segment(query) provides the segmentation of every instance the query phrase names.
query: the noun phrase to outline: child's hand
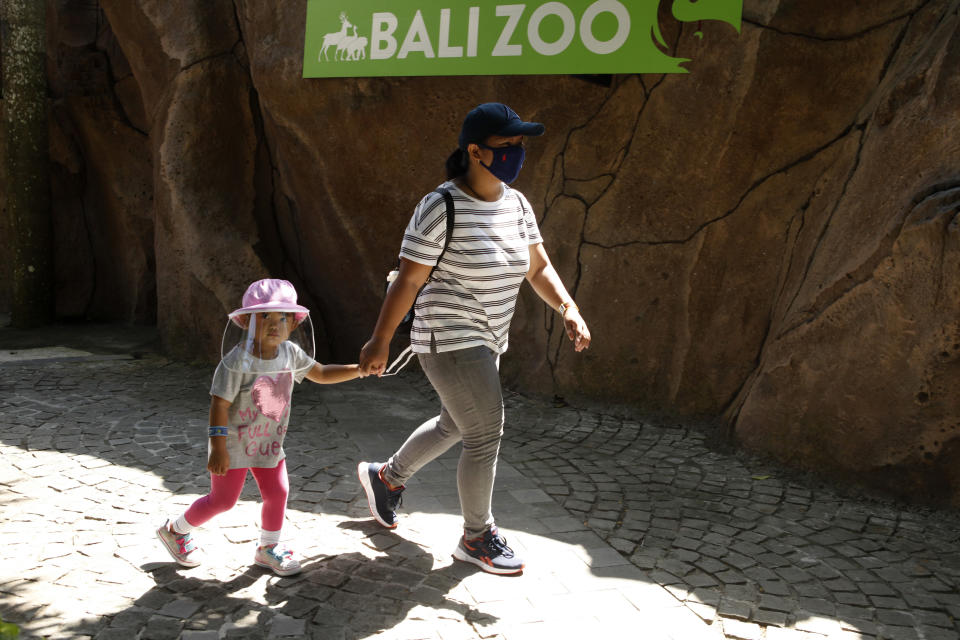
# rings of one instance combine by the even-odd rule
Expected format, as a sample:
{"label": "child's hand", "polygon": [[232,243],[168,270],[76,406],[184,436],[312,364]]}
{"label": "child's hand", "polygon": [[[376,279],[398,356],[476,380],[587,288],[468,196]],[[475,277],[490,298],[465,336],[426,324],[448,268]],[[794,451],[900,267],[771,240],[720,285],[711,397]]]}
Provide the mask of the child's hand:
{"label": "child's hand", "polygon": [[207,468],[212,474],[220,476],[226,475],[230,465],[230,458],[225,446],[218,447],[215,446],[211,448],[208,461]]}

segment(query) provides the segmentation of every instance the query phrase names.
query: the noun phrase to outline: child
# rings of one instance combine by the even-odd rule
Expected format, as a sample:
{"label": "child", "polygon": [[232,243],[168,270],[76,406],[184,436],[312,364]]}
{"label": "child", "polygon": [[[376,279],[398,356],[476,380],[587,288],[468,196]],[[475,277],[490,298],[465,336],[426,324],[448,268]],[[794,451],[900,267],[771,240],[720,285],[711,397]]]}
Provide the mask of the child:
{"label": "child", "polygon": [[157,530],[157,535],[177,563],[189,567],[198,566],[197,549],[190,532],[215,516],[232,508],[241,494],[248,470],[254,475],[262,498],[261,534],[254,562],[284,577],[300,572],[300,564],[291,551],[279,544],[288,493],[288,481],[282,444],[288,427],[293,381],[301,382],[304,377],[316,383],[335,383],[360,377],[358,365],[320,365],[313,358],[313,336],[308,309],[298,304],[296,290],[287,280],[265,279],[252,283],[242,298],[243,307],[229,314],[222,347],[222,359],[215,372],[211,388],[208,471],[212,474],[210,494],[196,500],[177,520],[169,520]]}

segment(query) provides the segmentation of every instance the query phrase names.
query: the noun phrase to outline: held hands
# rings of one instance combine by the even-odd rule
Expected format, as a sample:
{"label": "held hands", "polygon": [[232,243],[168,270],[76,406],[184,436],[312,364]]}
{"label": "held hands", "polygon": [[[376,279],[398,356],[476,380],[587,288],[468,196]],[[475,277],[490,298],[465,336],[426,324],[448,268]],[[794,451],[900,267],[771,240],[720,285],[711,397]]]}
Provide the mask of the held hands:
{"label": "held hands", "polygon": [[361,376],[373,375],[380,376],[385,372],[389,355],[389,340],[385,340],[377,337],[373,337],[362,347],[359,357],[359,367]]}
{"label": "held hands", "polygon": [[563,320],[566,333],[569,339],[574,342],[574,347],[576,352],[581,352],[589,347],[591,340],[591,334],[577,307],[571,306],[565,309],[563,313]]}

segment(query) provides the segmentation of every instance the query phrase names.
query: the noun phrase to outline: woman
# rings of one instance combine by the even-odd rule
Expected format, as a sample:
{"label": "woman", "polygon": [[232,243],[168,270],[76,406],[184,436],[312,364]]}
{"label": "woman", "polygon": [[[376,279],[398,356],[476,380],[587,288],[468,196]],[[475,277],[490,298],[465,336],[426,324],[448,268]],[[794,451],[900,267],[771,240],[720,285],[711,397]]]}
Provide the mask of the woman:
{"label": "woman", "polygon": [[374,518],[389,529],[397,526],[396,510],[406,481],[422,467],[460,440],[464,443],[456,474],[465,528],[453,557],[474,564],[492,574],[520,573],[524,565],[498,533],[491,510],[492,494],[504,418],[498,367],[500,354],[507,350],[509,327],[520,285],[525,278],[543,300],[562,315],[566,332],[578,352],[590,346],[590,333],[576,305],[561,282],[544,249],[532,208],[522,194],[507,185],[516,179],[524,159],[523,137],[543,134],[543,124],[525,122],[505,104],[485,102],[469,112],[463,124],[457,149],[447,161],[448,182],[440,187],[448,189],[455,204],[455,227],[446,251],[446,205],[441,193],[431,192],[419,203],[407,228],[401,248],[399,274],[388,291],[371,339],[363,346],[359,359],[362,375],[383,375],[392,335],[408,310],[416,302],[410,343],[441,402],[440,414],[422,424],[386,463],[359,463],[358,474]]}

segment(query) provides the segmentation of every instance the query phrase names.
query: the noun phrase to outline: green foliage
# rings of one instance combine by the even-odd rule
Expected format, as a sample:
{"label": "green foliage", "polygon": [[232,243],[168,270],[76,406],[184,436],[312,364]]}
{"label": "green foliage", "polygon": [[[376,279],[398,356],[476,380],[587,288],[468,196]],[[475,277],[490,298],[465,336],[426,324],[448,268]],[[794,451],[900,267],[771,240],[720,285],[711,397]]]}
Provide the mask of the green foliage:
{"label": "green foliage", "polygon": [[0,618],[0,640],[16,640],[18,637],[20,632],[19,627],[15,624],[7,622],[3,622],[2,618]]}

